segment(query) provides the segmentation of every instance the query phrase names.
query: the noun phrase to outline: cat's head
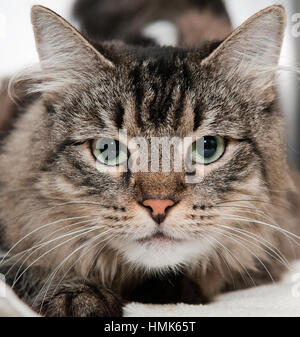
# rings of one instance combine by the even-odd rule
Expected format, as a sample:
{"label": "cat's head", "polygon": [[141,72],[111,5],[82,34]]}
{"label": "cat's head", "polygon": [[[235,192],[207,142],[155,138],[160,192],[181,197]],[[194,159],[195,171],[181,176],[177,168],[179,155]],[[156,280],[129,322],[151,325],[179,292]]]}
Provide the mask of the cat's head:
{"label": "cat's head", "polygon": [[[152,47],[146,49],[131,47],[121,43],[91,44],[61,18],[49,10],[41,7],[33,7],[32,18],[42,70],[30,75],[31,91],[41,93],[41,99],[31,107],[31,111],[17,122],[16,131],[6,142],[6,184],[16,189],[20,186],[26,190],[18,194],[17,213],[25,213],[23,231],[55,221],[55,226],[45,228],[54,237],[53,228],[65,234],[76,228],[78,238],[62,246],[72,245],[79,259],[82,248],[85,253],[88,242],[98,249],[110,249],[131,264],[148,268],[165,268],[206,260],[221,253],[230,259],[228,251],[233,246],[238,247],[240,256],[250,261],[255,260],[254,255],[264,257],[266,253],[251,246],[252,254],[236,242],[235,231],[246,230],[252,235],[275,237],[277,232],[266,224],[276,202],[283,202],[287,188],[284,130],[276,93],[276,73],[285,25],[285,15],[282,7],[273,6],[255,15],[235,31],[222,43],[197,49],[188,49]],[[164,143],[173,139],[179,140],[171,149],[171,160],[181,148],[181,156],[163,172],[162,161],[155,167],[150,145],[154,153],[159,147],[157,141]],[[191,158],[188,165],[175,169],[181,158]],[[19,165],[13,172],[8,154],[13,155]],[[25,207],[35,210],[27,217]],[[132,163],[138,164],[143,172],[139,172]],[[164,154],[158,151],[160,159],[164,160]],[[139,156],[134,163],[133,153]],[[37,230],[31,237],[40,235]]]}

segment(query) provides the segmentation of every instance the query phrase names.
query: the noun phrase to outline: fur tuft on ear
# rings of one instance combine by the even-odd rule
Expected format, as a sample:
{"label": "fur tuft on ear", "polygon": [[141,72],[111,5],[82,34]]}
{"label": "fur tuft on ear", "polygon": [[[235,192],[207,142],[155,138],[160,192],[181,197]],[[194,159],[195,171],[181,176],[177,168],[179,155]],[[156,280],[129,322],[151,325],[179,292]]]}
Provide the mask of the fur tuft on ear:
{"label": "fur tuft on ear", "polygon": [[42,6],[32,6],[31,17],[38,53],[40,60],[40,67],[36,69],[29,69],[28,73],[23,72],[12,80],[13,85],[17,85],[24,81],[31,83],[30,89],[30,93],[41,92],[48,94],[61,92],[64,89],[81,82],[90,77],[96,67],[101,72],[114,67],[113,63],[98,52],[80,33],[61,17],[52,11]]}
{"label": "fur tuft on ear", "polygon": [[274,85],[275,75],[278,68],[278,64],[281,51],[286,23],[286,15],[283,6],[271,6],[259,12],[251,17],[231,34],[215,51],[202,61],[202,65],[207,65],[212,66],[226,74],[230,78],[238,76],[238,78],[254,89],[258,94],[266,95]]}
{"label": "fur tuft on ear", "polygon": [[99,64],[103,66],[113,67],[112,63],[103,57],[80,33],[61,17],[52,11],[42,6],[33,6],[31,12],[31,17],[37,48],[42,66],[46,68],[49,67],[64,67],[76,64],[82,68],[93,66]]}

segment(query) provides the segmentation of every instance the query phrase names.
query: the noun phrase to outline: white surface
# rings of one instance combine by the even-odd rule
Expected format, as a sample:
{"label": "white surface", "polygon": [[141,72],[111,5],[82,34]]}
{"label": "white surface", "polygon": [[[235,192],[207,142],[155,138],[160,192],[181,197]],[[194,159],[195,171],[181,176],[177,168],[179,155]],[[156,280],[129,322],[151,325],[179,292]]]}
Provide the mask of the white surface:
{"label": "white surface", "polygon": [[206,305],[188,305],[184,304],[172,305],[146,305],[135,303],[128,304],[125,310],[125,316],[132,317],[136,316],[151,317],[204,317],[259,317],[300,317],[300,262],[293,266],[289,274],[287,274],[282,282],[274,284],[228,293],[217,297],[213,303]]}
{"label": "white surface", "polygon": [[0,280],[0,317],[38,317],[38,315],[34,312],[16,297],[14,293]]}

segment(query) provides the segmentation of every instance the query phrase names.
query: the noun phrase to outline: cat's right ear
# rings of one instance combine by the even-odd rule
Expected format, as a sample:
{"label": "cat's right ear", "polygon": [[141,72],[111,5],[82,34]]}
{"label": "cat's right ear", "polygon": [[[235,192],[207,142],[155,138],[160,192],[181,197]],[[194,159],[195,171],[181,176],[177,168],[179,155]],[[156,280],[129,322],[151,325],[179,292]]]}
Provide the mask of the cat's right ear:
{"label": "cat's right ear", "polygon": [[40,6],[33,6],[31,12],[31,18],[36,42],[37,50],[39,55],[41,67],[43,71],[47,76],[48,80],[54,77],[63,83],[64,80],[76,83],[81,77],[86,76],[96,67],[105,70],[105,69],[114,67],[113,63],[101,54],[73,27],[60,16],[47,8]]}
{"label": "cat's right ear", "polygon": [[215,72],[219,72],[224,79],[239,81],[240,85],[245,85],[249,93],[266,100],[265,99],[272,96],[265,93],[271,92],[274,81],[280,55],[286,23],[286,16],[284,8],[280,6],[271,6],[255,14],[239,27],[206,58],[202,61],[202,65],[212,67]]}

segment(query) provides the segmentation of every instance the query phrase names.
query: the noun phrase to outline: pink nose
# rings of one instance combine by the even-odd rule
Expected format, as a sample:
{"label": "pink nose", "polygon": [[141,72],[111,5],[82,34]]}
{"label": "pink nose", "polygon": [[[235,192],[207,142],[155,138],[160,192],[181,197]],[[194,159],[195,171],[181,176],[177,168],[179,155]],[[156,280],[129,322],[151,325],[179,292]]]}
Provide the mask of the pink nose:
{"label": "pink nose", "polygon": [[171,200],[165,200],[147,199],[149,200],[145,200],[143,203],[144,206],[151,209],[151,215],[154,220],[159,224],[165,219],[166,215],[166,210],[171,207],[175,205],[175,203]]}

